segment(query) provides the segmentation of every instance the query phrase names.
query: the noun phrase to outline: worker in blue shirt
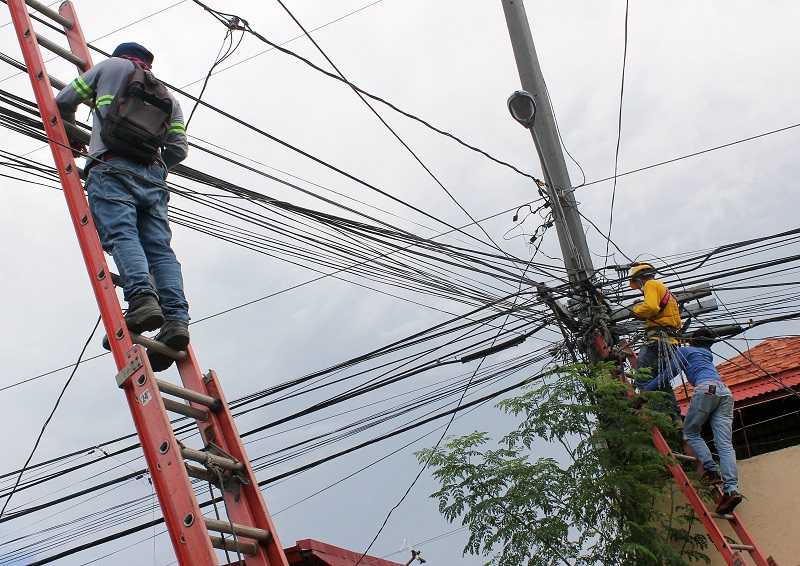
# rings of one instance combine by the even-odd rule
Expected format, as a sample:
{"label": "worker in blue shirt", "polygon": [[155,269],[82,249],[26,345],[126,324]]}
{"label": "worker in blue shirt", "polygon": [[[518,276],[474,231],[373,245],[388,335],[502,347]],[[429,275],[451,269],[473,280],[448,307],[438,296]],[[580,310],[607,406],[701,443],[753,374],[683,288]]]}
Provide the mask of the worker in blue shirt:
{"label": "worker in blue shirt", "polygon": [[[678,367],[672,372],[663,372],[642,387],[642,391],[655,391],[665,379],[671,379],[678,371],[683,370],[690,384],[694,386],[694,392],[683,424],[683,436],[704,468],[703,482],[709,484],[722,484],[723,494],[718,502],[717,513],[730,514],[743,498],[738,491],[736,457],[732,442],[732,430],[734,399],[715,367],[711,350],[715,335],[708,329],[704,328],[696,331],[691,335],[690,346],[678,348],[674,358]],[[706,443],[701,436],[701,428],[709,420],[720,463],[718,468]]]}

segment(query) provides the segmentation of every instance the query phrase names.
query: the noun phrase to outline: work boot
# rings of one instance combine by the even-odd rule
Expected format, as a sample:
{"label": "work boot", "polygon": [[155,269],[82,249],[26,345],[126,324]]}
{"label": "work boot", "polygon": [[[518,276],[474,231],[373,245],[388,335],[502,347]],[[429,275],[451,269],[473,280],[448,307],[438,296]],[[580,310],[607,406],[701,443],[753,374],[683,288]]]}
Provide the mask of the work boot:
{"label": "work boot", "polygon": [[141,294],[130,298],[128,311],[125,316],[125,320],[129,331],[139,334],[146,331],[156,330],[164,324],[164,317],[160,306],[156,297],[150,294]]}
{"label": "work boot", "polygon": [[723,494],[720,499],[717,506],[716,511],[719,514],[728,514],[732,513],[736,506],[743,500],[743,496],[736,491],[731,491],[733,492]]}
{"label": "work boot", "polygon": [[[181,351],[185,350],[189,343],[190,337],[187,322],[175,320],[167,320],[162,326],[155,339],[174,350]],[[172,364],[174,360],[167,356],[148,350],[148,357],[153,371],[158,372],[168,369]]]}

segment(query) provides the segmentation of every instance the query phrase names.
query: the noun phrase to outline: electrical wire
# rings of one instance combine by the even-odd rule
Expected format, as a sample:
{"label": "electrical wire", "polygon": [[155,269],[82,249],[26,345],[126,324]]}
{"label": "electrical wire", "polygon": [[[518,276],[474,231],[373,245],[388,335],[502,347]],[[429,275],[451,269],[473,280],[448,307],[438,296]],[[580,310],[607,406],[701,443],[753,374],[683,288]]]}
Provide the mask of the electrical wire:
{"label": "electrical wire", "polygon": [[[385,528],[394,511],[404,502],[429,465],[430,461],[430,457],[425,460],[421,467],[409,486],[397,502],[388,512],[377,532],[359,558],[355,565],[358,566],[367,555]],[[472,383],[473,379],[480,369],[486,358],[484,354],[461,395],[456,406],[457,410],[462,404],[466,393]],[[455,412],[451,417],[433,448],[431,453],[437,450],[447,434],[452,424],[455,417]],[[494,346],[508,319],[507,315],[500,330],[493,340],[490,349]],[[520,293],[521,291],[522,282],[520,282]]]}
{"label": "electrical wire", "polygon": [[622,126],[623,103],[624,93],[626,64],[627,60],[628,38],[629,4],[629,0],[626,0],[625,7],[624,30],[624,41],[622,67],[620,84],[619,105],[614,168],[613,184],[610,208],[608,234],[607,233],[604,266],[608,264],[609,250],[609,245],[611,241],[611,236],[613,224],[613,215],[615,202],[618,173],[618,168]]}
{"label": "electrical wire", "polygon": [[[214,62],[210,67],[203,82],[200,92],[185,124],[187,129],[204,94],[214,69],[234,54],[240,46],[244,38],[244,30],[240,30],[240,37],[234,46],[233,40],[233,30],[237,29],[238,23],[238,19],[232,18],[226,23],[226,32],[221,45]],[[229,45],[225,48],[226,43]]]}
{"label": "electrical wire", "polygon": [[90,334],[80,351],[72,371],[61,390],[55,402],[53,407],[45,420],[30,452],[18,475],[13,488],[7,496],[0,511],[0,518],[2,518],[5,511],[19,485],[26,468],[32,459],[48,425],[52,419],[78,368],[80,362],[101,321],[99,316],[97,321],[94,325]]}
{"label": "electrical wire", "polygon": [[735,140],[722,144],[698,150],[691,153],[682,155],[669,159],[653,163],[607,177],[594,180],[585,183],[581,187],[586,187],[633,174],[670,164],[716,151],[772,135],[789,131],[800,127],[800,123],[793,123],[788,125],[778,128]]}
{"label": "electrical wire", "polygon": [[[421,124],[433,131],[456,142],[460,145],[483,156],[496,163],[512,170],[520,175],[535,181],[540,181],[530,174],[523,171],[511,164],[496,157],[472,144],[449,132],[433,125],[428,121],[402,109],[384,98],[371,93],[350,82],[340,74],[334,74],[316,65],[311,61],[284,47],[288,42],[301,37],[309,37],[309,33],[304,30],[303,34],[280,44],[276,44],[251,28],[248,31],[261,41],[270,46],[272,50],[276,50],[297,59],[321,74],[345,84],[361,95],[383,104],[396,112]],[[223,21],[215,13],[220,13],[197,0],[192,0],[220,21]],[[234,67],[237,63],[223,70]],[[309,31],[314,31],[320,28],[316,28]],[[265,53],[269,50],[260,53]]]}
{"label": "electrical wire", "polygon": [[[381,123],[410,154],[415,160],[447,195],[484,234],[495,248],[505,253],[481,224],[476,223],[475,219],[445,186],[441,181],[408,144],[388,123],[356,88],[352,86],[350,87],[357,96],[378,119]],[[341,78],[343,82],[350,84],[348,80],[319,44],[299,21],[282,0],[276,0],[279,4]],[[197,0],[192,0],[207,10],[210,9]],[[248,24],[244,25],[249,28]]]}

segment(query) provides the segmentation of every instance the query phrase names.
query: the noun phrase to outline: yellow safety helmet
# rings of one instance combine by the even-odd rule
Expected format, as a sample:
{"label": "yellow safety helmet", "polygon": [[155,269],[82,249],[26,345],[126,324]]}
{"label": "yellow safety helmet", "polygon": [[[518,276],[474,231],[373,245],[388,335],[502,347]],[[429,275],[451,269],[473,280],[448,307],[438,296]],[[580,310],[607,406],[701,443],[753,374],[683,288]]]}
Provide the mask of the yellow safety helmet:
{"label": "yellow safety helmet", "polygon": [[629,274],[629,280],[641,279],[642,277],[649,276],[654,276],[656,272],[655,268],[651,264],[647,263],[640,263],[631,267]]}

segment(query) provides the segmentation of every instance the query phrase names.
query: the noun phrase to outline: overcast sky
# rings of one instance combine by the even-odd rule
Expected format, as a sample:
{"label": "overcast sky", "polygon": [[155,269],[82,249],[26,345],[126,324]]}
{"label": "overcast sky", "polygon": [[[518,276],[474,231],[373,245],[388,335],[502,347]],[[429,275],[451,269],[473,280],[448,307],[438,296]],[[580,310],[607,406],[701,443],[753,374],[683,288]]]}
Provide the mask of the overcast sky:
{"label": "overcast sky", "polygon": [[[619,164],[624,171],[797,122],[797,24],[800,8],[796,2],[632,2],[630,7],[628,56]],[[527,170],[541,176],[531,137],[508,116],[505,100],[520,85],[499,0],[384,0],[314,33],[315,38],[351,81]],[[613,238],[628,254],[664,256],[796,227],[796,130],[621,178],[617,186]],[[203,366],[217,368],[230,399],[335,363],[441,321],[445,315],[341,282],[328,279],[193,327],[193,343]],[[204,99],[456,225],[469,221],[348,89],[274,50],[212,77]],[[70,363],[98,316],[61,194],[3,179],[0,213],[3,325],[0,331],[1,386]],[[528,15],[565,144],[592,181],[613,174],[623,42],[624,1],[609,2],[527,2]],[[435,441],[434,435],[350,480],[274,517],[283,544],[309,537],[361,551],[418,470],[412,451]],[[177,227],[173,243],[181,261],[194,319],[313,277],[313,273]],[[382,107],[378,108],[470,213],[481,218],[535,198],[535,188],[523,178]],[[139,41],[155,53],[155,74],[178,86],[203,78],[222,41],[223,27],[189,0],[131,27],[95,42],[109,52],[120,41]],[[81,366],[41,445],[34,462],[133,431],[124,396],[115,387],[112,359],[104,357]],[[427,225],[433,223],[201,107],[191,125],[190,134]],[[68,373],[64,371],[0,394],[5,441],[1,471],[19,468]],[[454,529],[438,515],[430,475],[426,473],[376,543],[373,554],[383,555]],[[268,505],[275,512],[412,439],[405,435],[307,473],[265,491]],[[76,6],[86,36],[91,41],[169,4],[144,0],[131,3],[78,0]],[[272,41],[284,42],[300,32],[276,2],[210,2],[213,7],[238,14]],[[195,153],[185,163],[282,199],[306,205],[312,202],[282,186]],[[309,30],[368,4],[366,0],[285,0]],[[161,535],[96,563],[167,565],[173,558],[169,539]],[[429,565],[481,564],[477,558],[462,558],[463,531],[422,547]],[[611,182],[576,190],[582,212],[605,228],[608,222]],[[454,422],[451,432],[500,431],[504,422],[490,404]],[[77,510],[83,512],[149,493],[145,482],[134,482]],[[81,564],[146,537],[143,533],[63,560],[63,564]],[[0,147],[22,154],[42,144],[2,129]],[[275,407],[239,424],[242,430],[305,405]],[[12,26],[0,28],[0,50],[21,59]],[[33,99],[26,76],[0,81],[0,87]],[[510,213],[484,225],[497,241],[512,225]],[[264,50],[266,46],[247,36],[232,63]],[[324,61],[305,39],[287,45],[325,67]],[[531,253],[522,238],[503,243],[508,251],[524,258]],[[258,453],[274,450],[302,433],[266,440]],[[68,81],[75,73],[67,64],[53,63],[49,72]],[[426,296],[425,303],[460,313],[465,307]],[[392,221],[428,237],[435,232],[394,217]],[[604,250],[603,239],[589,229],[590,248],[600,255]],[[51,493],[50,488],[14,499],[18,505]],[[422,378],[415,386],[456,374],[459,369]],[[544,251],[552,255],[559,250],[551,232]],[[47,148],[30,156],[51,163]],[[576,166],[569,164],[574,185],[582,180]],[[102,351],[98,335],[86,355]],[[16,72],[6,65],[0,80]],[[0,25],[9,19],[0,6]],[[181,99],[186,114],[191,102]]]}

